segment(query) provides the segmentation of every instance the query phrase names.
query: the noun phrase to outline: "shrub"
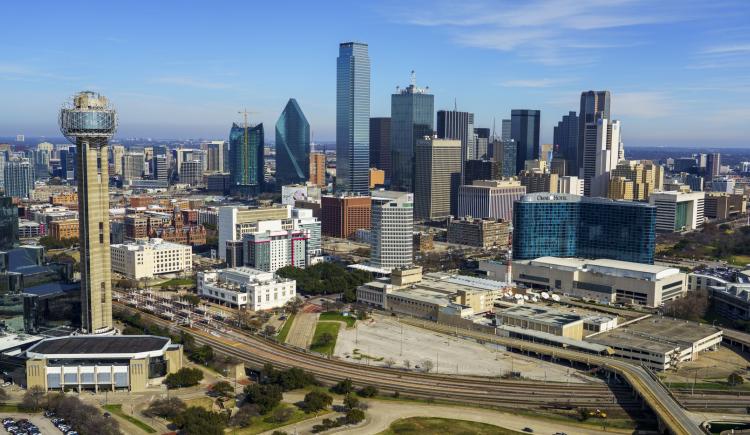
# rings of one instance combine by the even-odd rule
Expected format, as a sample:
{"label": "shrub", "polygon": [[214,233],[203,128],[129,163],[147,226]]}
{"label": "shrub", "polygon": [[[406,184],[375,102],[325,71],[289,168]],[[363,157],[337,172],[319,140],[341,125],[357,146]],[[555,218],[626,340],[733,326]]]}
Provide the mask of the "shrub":
{"label": "shrub", "polygon": [[262,414],[266,414],[278,405],[283,398],[281,386],[265,384],[267,385],[252,384],[244,388],[245,396],[245,403],[253,404],[258,407],[258,411]]}
{"label": "shrub", "polygon": [[313,391],[305,395],[302,407],[307,413],[316,412],[322,410],[326,408],[332,404],[333,398],[329,395],[323,392]]}
{"label": "shrub", "polygon": [[330,391],[336,394],[348,394],[354,391],[353,384],[350,378],[346,378],[336,384],[330,388]]}
{"label": "shrub", "polygon": [[357,394],[362,397],[367,397],[367,398],[376,396],[378,393],[378,389],[372,386],[365,386],[358,391]]}
{"label": "shrub", "polygon": [[203,379],[203,373],[201,369],[184,367],[175,373],[167,375],[163,383],[170,389],[188,387],[196,385]]}
{"label": "shrub", "polygon": [[202,435],[223,435],[227,423],[227,419],[225,415],[209,411],[201,407],[190,407],[176,416],[173,421],[177,427],[179,427],[183,433],[189,434]]}
{"label": "shrub", "polygon": [[176,397],[169,397],[171,398],[157,399],[152,402],[147,409],[143,411],[143,414],[149,417],[161,417],[170,420],[174,419],[175,417],[186,409],[186,404],[180,399]]}

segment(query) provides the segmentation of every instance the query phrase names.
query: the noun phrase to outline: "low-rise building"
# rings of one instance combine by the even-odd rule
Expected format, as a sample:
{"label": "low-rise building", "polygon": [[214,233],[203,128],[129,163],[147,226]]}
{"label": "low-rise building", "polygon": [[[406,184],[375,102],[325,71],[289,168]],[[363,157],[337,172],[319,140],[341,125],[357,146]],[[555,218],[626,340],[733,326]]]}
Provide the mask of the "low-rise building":
{"label": "low-rise building", "polygon": [[501,219],[476,219],[469,216],[465,218],[450,220],[448,224],[447,239],[448,243],[452,243],[483,248],[508,248],[510,241],[510,223]]}
{"label": "low-rise building", "polygon": [[79,237],[79,221],[76,219],[70,219],[68,220],[54,221],[49,224],[49,235],[56,240],[70,239]]}
{"label": "low-rise building", "polygon": [[500,283],[486,279],[445,273],[430,273],[423,275],[420,267],[393,269],[390,280],[384,278],[367,283],[357,288],[357,301],[396,313],[433,320],[437,320],[443,310],[449,307],[463,307],[461,313],[480,313],[492,310],[494,300],[500,297],[505,287]]}
{"label": "low-rise building", "polygon": [[192,268],[192,246],[166,242],[161,239],[151,239],[147,241],[139,241],[131,243],[111,245],[111,258],[112,270],[131,279],[150,278],[156,275],[181,272],[190,272]]}
{"label": "low-rise building", "polygon": [[704,218],[705,192],[690,192],[670,191],[668,192],[658,192],[652,193],[649,197],[649,204],[657,206],[656,215],[656,222],[655,227],[657,232],[672,232],[693,231],[703,226]]}
{"label": "low-rise building", "polygon": [[722,333],[721,329],[707,325],[660,317],[650,317],[640,321],[628,324],[613,330],[587,337],[586,341],[610,347],[617,357],[632,360],[656,370],[664,370],[677,366],[682,362],[695,360],[701,352],[717,349],[722,341]]}
{"label": "low-rise building", "polygon": [[270,272],[266,272],[247,267],[239,267],[217,271],[197,272],[197,287],[199,296],[234,307],[257,311],[282,307],[288,302],[296,298],[296,281],[279,277]]}
{"label": "low-rise building", "polygon": [[504,325],[539,331],[558,336],[581,340],[584,334],[584,320],[582,316],[578,314],[559,311],[551,308],[538,305],[518,305],[512,307],[496,310],[496,316],[498,325]]}
{"label": "low-rise building", "polygon": [[706,194],[705,199],[704,211],[706,218],[715,219],[728,219],[747,212],[747,198],[745,195],[729,193],[710,192]]}
{"label": "low-rise building", "polygon": [[539,288],[605,303],[612,303],[616,302],[657,307],[667,301],[679,298],[685,295],[687,278],[679,269],[661,266],[604,259],[590,260],[575,258],[542,257],[532,260],[517,260],[512,262],[512,273],[513,281],[534,288]]}
{"label": "low-rise building", "polygon": [[18,239],[25,239],[42,237],[46,235],[46,228],[45,224],[37,222],[24,219],[19,219],[18,230]]}
{"label": "low-rise building", "polygon": [[30,347],[26,352],[26,378],[27,388],[40,387],[45,391],[52,390],[66,391],[71,389],[79,391],[84,390],[105,391],[125,390],[135,392],[145,391],[150,387],[159,387],[165,376],[178,371],[182,366],[183,349],[181,345],[171,343],[170,338],[155,336],[137,336],[127,335],[111,336],[79,335],[45,339]]}

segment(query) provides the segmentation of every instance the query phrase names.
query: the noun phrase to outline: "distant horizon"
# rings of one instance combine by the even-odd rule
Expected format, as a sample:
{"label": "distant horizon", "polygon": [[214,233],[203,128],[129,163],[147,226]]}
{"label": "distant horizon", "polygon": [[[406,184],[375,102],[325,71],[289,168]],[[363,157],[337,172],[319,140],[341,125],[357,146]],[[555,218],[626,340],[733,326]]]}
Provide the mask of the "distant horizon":
{"label": "distant horizon", "polygon": [[[121,116],[119,132],[123,137],[226,137],[232,122],[241,122],[240,110],[250,110],[252,123],[265,123],[268,141],[273,140],[275,124],[289,97],[296,99],[309,122],[314,141],[324,142],[336,140],[336,59],[340,42],[367,42],[371,64],[370,117],[390,116],[391,94],[410,83],[410,71],[416,71],[416,83],[435,96],[435,110],[457,108],[475,114],[475,126],[490,128],[509,118],[512,108],[541,110],[541,143],[551,143],[554,125],[570,111],[578,111],[582,90],[610,90],[612,118],[622,122],[622,139],[626,148],[647,146],[714,147],[750,147],[750,42],[747,24],[750,20],[750,2],[743,0],[592,1],[552,0],[507,1],[493,0],[465,0],[459,9],[449,0],[366,0],[347,4],[304,2],[231,3],[222,8],[208,2],[175,8],[170,2],[128,3],[84,1],[76,5],[50,0],[8,3],[4,8],[9,19],[0,29],[4,57],[0,62],[0,135],[58,136],[57,117],[60,105],[80,90],[94,90],[108,97]],[[253,17],[249,26],[223,26],[229,9],[234,17]],[[74,23],[103,23],[95,32],[73,31]],[[207,23],[211,31],[199,31],[188,23]]]}

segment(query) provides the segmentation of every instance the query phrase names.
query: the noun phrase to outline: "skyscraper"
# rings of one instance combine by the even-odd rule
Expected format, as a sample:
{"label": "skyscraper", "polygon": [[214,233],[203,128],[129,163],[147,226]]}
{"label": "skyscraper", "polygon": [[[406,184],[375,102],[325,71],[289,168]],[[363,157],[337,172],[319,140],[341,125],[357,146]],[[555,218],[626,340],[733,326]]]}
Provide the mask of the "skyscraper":
{"label": "skyscraper", "polygon": [[326,182],[326,157],[325,153],[319,152],[310,153],[309,161],[310,159],[309,175],[309,182],[315,185],[320,186],[325,186]]}
{"label": "skyscraper", "polygon": [[414,214],[416,219],[437,219],[444,218],[456,212],[458,192],[460,186],[461,168],[461,144],[459,140],[430,138],[418,140],[416,148],[415,157],[415,175]]}
{"label": "skyscraper", "polygon": [[579,126],[578,121],[578,117],[575,111],[570,111],[567,116],[565,114],[554,128],[553,133],[553,143],[556,149],[554,157],[565,159],[566,163],[566,174],[559,175],[572,175],[579,176],[578,165],[578,130]]}
{"label": "skyscraper", "polygon": [[716,177],[720,174],[721,164],[721,160],[720,153],[712,153],[707,155],[706,164],[706,178],[710,180],[714,177]]}
{"label": "skyscraper", "polygon": [[504,119],[502,120],[501,129],[501,138],[499,138],[503,141],[508,141],[512,139],[512,120],[508,119]]}
{"label": "skyscraper", "polygon": [[[492,143],[490,147],[492,159],[500,164],[500,177],[513,177],[519,173],[516,169],[517,159],[517,147],[515,141],[511,139],[507,140],[497,140]],[[469,184],[465,180],[464,183]]]}
{"label": "skyscraper", "polygon": [[517,148],[516,165],[516,173],[524,169],[525,161],[539,158],[540,148],[540,110],[512,110],[511,115],[511,137],[516,143]]}
{"label": "skyscraper", "polygon": [[152,161],[153,167],[153,179],[168,182],[168,170],[167,155],[155,155]]}
{"label": "skyscraper", "polygon": [[109,211],[108,170],[107,160],[108,154],[108,142],[116,130],[117,116],[106,97],[86,90],[75,95],[72,102],[63,107],[60,113],[59,122],[62,133],[77,146],[78,189],[82,304],[82,328],[89,333],[107,333],[113,331],[111,291],[111,268]]}
{"label": "skyscraper", "polygon": [[144,155],[141,153],[128,153],[122,156],[122,175],[123,181],[127,181],[141,179],[144,173]]}
{"label": "skyscraper", "polygon": [[369,129],[370,107],[370,62],[367,44],[352,42],[340,43],[337,61],[337,97],[336,120],[336,192],[369,193]]}
{"label": "skyscraper", "polygon": [[371,264],[376,267],[387,269],[411,265],[412,261],[413,239],[413,215],[414,211],[413,194],[400,192],[378,190],[372,192],[371,245]]}
{"label": "skyscraper", "polygon": [[31,192],[34,188],[34,165],[26,159],[22,160],[13,160],[6,163],[4,169],[4,175],[5,195],[20,198],[29,198]]}
{"label": "skyscraper", "polygon": [[13,202],[13,198],[8,196],[0,197],[0,250],[5,251],[15,248],[19,245],[19,233],[18,229],[19,225],[18,208]]}
{"label": "skyscraper", "polygon": [[461,141],[462,147],[462,165],[467,160],[475,159],[474,153],[475,149],[474,122],[474,114],[467,112],[460,112],[456,110],[441,110],[437,112],[437,134],[439,138],[446,139],[457,139]]}
{"label": "skyscraper", "polygon": [[[212,141],[210,142],[202,143],[201,148],[203,151],[206,158],[205,160],[206,166],[205,170],[212,173],[217,172],[224,172],[224,164],[223,153],[224,141]],[[156,150],[154,150],[154,156],[158,155]]]}
{"label": "skyscraper", "polygon": [[246,122],[243,126],[233,123],[230,133],[230,172],[234,191],[244,196],[255,196],[261,192],[264,180],[264,134],[263,123],[251,127]]}
{"label": "skyscraper", "polygon": [[391,149],[391,117],[376,117],[370,119],[370,166],[381,169],[385,172],[385,179],[388,183],[392,175]]}
{"label": "skyscraper", "polygon": [[475,159],[485,159],[489,158],[489,148],[490,138],[491,132],[489,128],[474,128],[474,135],[475,149],[473,154]]}
{"label": "skyscraper", "polygon": [[394,190],[410,192],[414,192],[415,149],[417,141],[422,140],[426,136],[431,136],[433,131],[434,107],[434,96],[427,93],[425,89],[417,88],[413,78],[411,85],[391,96],[391,151],[392,173],[390,187]]}
{"label": "skyscraper", "polygon": [[573,175],[578,175],[574,172],[576,167],[580,174],[584,165],[584,130],[587,124],[596,122],[599,116],[610,119],[610,91],[594,91],[590,90],[581,93],[580,108],[578,115],[578,135],[577,158],[577,163],[574,168],[569,169]]}
{"label": "skyscraper", "polygon": [[584,192],[586,196],[606,197],[608,192],[608,183],[611,175],[611,171],[615,169],[619,160],[620,150],[622,146],[620,138],[620,122],[607,119],[600,116],[594,123],[586,123],[583,133],[584,139],[584,163],[583,170]]}
{"label": "skyscraper", "polygon": [[[111,145],[111,152],[113,168],[113,175],[122,175],[122,158],[125,153],[125,149],[123,145]],[[62,154],[61,156],[61,162],[62,160]]]}
{"label": "skyscraper", "polygon": [[275,144],[276,156],[276,177],[277,189],[284,185],[303,183],[309,179],[310,126],[303,112],[295,99],[291,97],[276,124],[276,140]]}

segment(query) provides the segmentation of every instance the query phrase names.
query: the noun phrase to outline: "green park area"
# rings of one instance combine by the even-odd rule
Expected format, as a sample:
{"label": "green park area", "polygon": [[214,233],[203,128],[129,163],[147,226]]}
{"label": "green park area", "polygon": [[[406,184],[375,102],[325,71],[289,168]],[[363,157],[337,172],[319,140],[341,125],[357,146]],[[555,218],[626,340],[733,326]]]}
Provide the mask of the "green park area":
{"label": "green park area", "polygon": [[331,321],[342,322],[346,323],[348,329],[349,328],[353,327],[356,322],[356,318],[350,315],[346,316],[338,312],[332,311],[328,312],[320,313],[319,321]]}
{"label": "green park area", "polygon": [[520,435],[521,433],[496,426],[488,424],[463,420],[426,417],[412,417],[398,420],[391,424],[389,428],[378,435],[429,435],[458,434],[487,435]]}
{"label": "green park area", "polygon": [[122,404],[110,404],[102,406],[104,409],[112,414],[117,416],[129,422],[147,433],[156,433],[157,431],[153,428],[142,421],[122,411]]}
{"label": "green park area", "polygon": [[331,355],[334,349],[340,327],[340,323],[336,322],[321,322],[319,321],[316,326],[315,332],[311,344],[310,350],[327,355]]}

